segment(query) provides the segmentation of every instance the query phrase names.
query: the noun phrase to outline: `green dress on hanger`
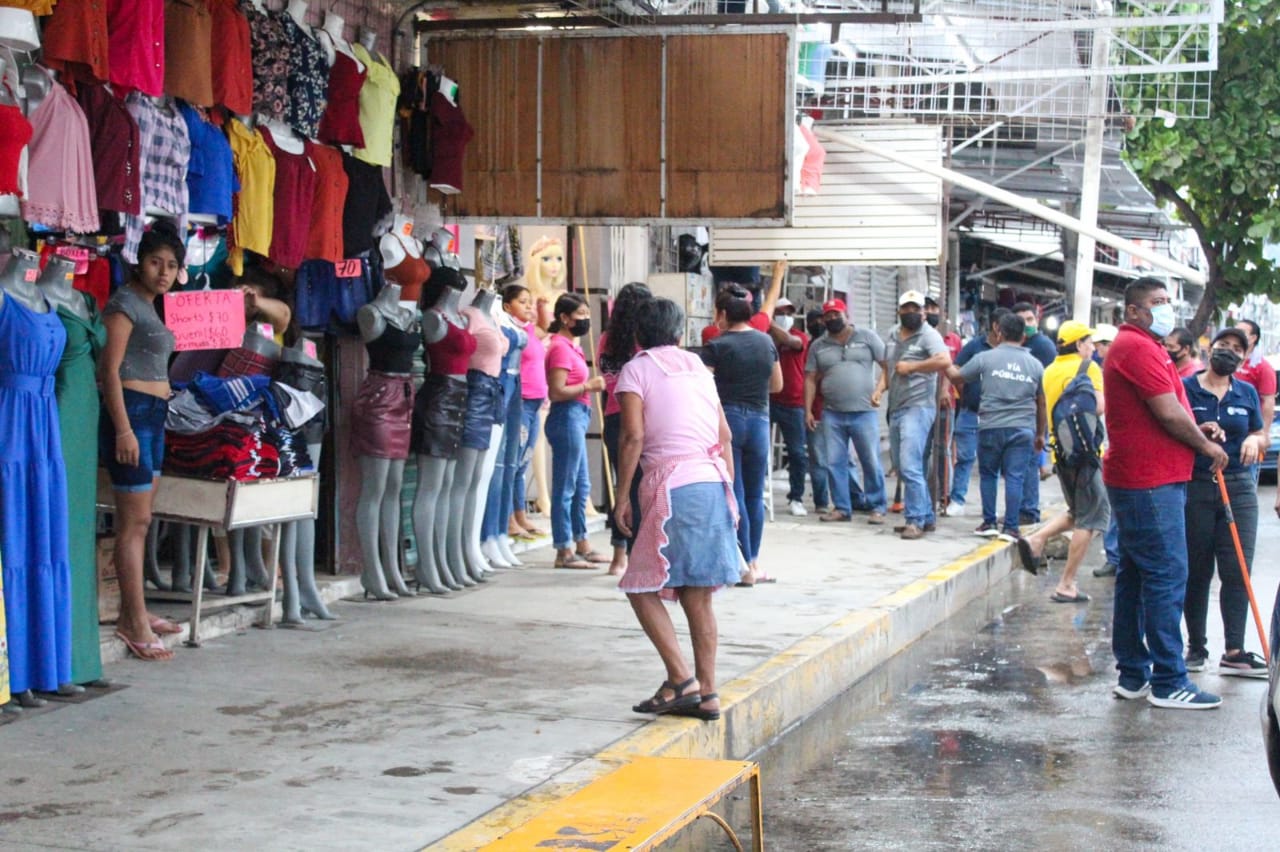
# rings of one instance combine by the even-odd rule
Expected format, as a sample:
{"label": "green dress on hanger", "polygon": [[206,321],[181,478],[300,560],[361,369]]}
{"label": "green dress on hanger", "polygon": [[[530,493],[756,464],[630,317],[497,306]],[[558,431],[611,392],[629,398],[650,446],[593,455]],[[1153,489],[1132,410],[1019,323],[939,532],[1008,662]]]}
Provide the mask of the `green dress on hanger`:
{"label": "green dress on hanger", "polygon": [[88,319],[59,306],[56,311],[67,332],[67,343],[56,374],[56,395],[67,479],[69,547],[68,552],[71,569],[72,682],[80,685],[102,678],[99,631],[96,553],[96,500],[100,404],[96,379],[96,360],[106,341],[106,331],[93,298],[78,291],[76,295],[84,299]]}

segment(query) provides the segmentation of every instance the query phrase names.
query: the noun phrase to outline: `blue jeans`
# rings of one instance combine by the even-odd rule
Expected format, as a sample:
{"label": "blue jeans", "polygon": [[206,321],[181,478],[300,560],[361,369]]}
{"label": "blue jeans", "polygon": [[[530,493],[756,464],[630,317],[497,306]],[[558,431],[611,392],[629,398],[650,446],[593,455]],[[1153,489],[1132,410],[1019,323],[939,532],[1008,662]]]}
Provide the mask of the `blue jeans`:
{"label": "blue jeans", "polygon": [[925,453],[937,410],[934,406],[924,407],[913,406],[898,409],[890,414],[891,443],[896,441],[898,456],[898,475],[904,486],[904,519],[907,523],[922,527],[937,522],[924,470]]}
{"label": "blue jeans", "polygon": [[827,460],[827,451],[826,430],[820,418],[815,429],[809,432],[807,447],[810,465],[809,469],[812,486],[813,500],[815,509],[830,506],[829,470]]}
{"label": "blue jeans", "polygon": [[734,493],[738,504],[739,518],[737,533],[740,548],[746,561],[751,562],[757,559],[762,537],[765,512],[764,492],[767,482],[767,465],[769,449],[769,419],[766,412],[732,403],[724,406],[726,419],[731,432],[734,466]]}
{"label": "blue jeans", "polygon": [[1112,644],[1121,686],[1136,690],[1150,680],[1153,692],[1162,697],[1188,684],[1184,663],[1181,624],[1188,573],[1185,522],[1186,485],[1182,482],[1149,489],[1127,489],[1107,486],[1113,514],[1119,521],[1120,559],[1115,583]]}
{"label": "blue jeans", "polygon": [[1038,467],[1035,463],[1036,453],[1034,449],[1035,436],[1033,428],[995,428],[982,430],[978,433],[981,500],[984,524],[995,524],[997,520],[997,494],[1000,476],[1003,476],[1005,484],[1005,510],[1003,526],[1006,531],[1018,530],[1020,509],[1024,504],[1024,478],[1027,474],[1029,458],[1035,469],[1034,477],[1038,482]]}
{"label": "blue jeans", "polygon": [[853,496],[850,492],[849,455],[848,445],[852,440],[862,473],[863,505],[870,505],[871,511],[885,514],[887,507],[883,470],[880,463],[878,411],[840,412],[826,409],[822,415],[828,443],[827,454],[831,480],[831,486],[836,509],[849,515],[853,507]]}
{"label": "blue jeans", "polygon": [[787,497],[788,502],[801,501],[804,493],[807,462],[805,416],[803,406],[789,406],[770,402],[770,421],[779,425],[787,454],[787,465],[789,477],[789,491]]}
{"label": "blue jeans", "polygon": [[506,534],[508,521],[514,501],[514,482],[521,441],[522,404],[519,395],[519,378],[515,376],[513,385],[509,385],[504,375],[504,403],[503,432],[500,446],[496,448],[497,456],[484,511],[481,529],[481,541]]}
{"label": "blue jeans", "polygon": [[1104,535],[1103,542],[1106,562],[1112,565],[1119,565],[1119,560],[1118,523],[1113,506],[1110,522],[1107,530]]}
{"label": "blue jeans", "polygon": [[560,550],[587,539],[585,510],[591,487],[587,458],[586,434],[590,418],[590,409],[576,400],[552,403],[546,422],[546,435],[552,451],[552,468],[550,496],[553,545]]}
{"label": "blue jeans", "polygon": [[964,505],[970,483],[972,469],[978,454],[978,419],[977,412],[962,408],[957,412],[954,427],[955,459],[952,485],[948,502]]}
{"label": "blue jeans", "polygon": [[1019,514],[1030,522],[1040,522],[1040,471],[1042,464],[1047,464],[1047,450],[1039,452],[1033,450],[1027,462],[1024,476]]}
{"label": "blue jeans", "polygon": [[520,406],[521,416],[518,430],[519,436],[519,446],[513,484],[512,511],[525,511],[527,507],[526,481],[533,454],[533,449],[539,435],[539,420],[541,407],[545,399],[523,399]]}

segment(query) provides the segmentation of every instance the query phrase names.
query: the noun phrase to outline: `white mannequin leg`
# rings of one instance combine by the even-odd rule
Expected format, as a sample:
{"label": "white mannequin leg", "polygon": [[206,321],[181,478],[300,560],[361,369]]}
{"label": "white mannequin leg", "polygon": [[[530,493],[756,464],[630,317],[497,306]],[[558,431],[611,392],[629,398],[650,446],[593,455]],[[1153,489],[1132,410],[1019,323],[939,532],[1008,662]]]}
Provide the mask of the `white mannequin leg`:
{"label": "white mannequin leg", "polygon": [[505,568],[511,566],[497,551],[492,539],[481,541],[480,536],[484,516],[487,509],[488,496],[498,457],[502,450],[503,425],[492,426],[489,449],[485,451],[480,466],[476,511],[469,518],[468,532],[469,552],[491,571],[493,567]]}
{"label": "white mannequin leg", "polygon": [[415,573],[420,592],[424,588],[433,594],[447,594],[450,588],[456,590],[460,588],[442,568],[436,557],[435,540],[438,534],[436,524],[437,502],[448,502],[440,499],[444,489],[449,460],[421,454],[417,456],[417,491],[413,508],[413,525],[417,546],[418,562]]}
{"label": "white mannequin leg", "polygon": [[488,582],[484,572],[467,563],[467,529],[470,518],[467,514],[468,505],[474,512],[475,501],[474,492],[478,478],[477,471],[483,454],[481,450],[463,447],[459,452],[450,493],[447,544],[450,566],[455,575],[460,572],[474,582]]}
{"label": "white mannequin leg", "polygon": [[405,464],[405,460],[393,460],[389,467],[388,476],[379,514],[379,539],[383,570],[386,582],[391,591],[402,597],[411,597],[415,595],[407,586],[403,578],[400,556],[401,503],[400,498]]}
{"label": "white mannequin leg", "polygon": [[465,564],[460,560],[456,562],[451,559],[450,539],[454,483],[456,477],[458,464],[457,459],[450,459],[447,463],[444,479],[436,501],[435,532],[432,542],[434,554],[442,577],[446,585],[455,590],[475,585],[475,581],[468,576],[465,570]]}
{"label": "white mannequin leg", "polygon": [[[281,528],[281,567],[284,589],[283,603],[284,613],[282,624],[296,624],[302,622],[304,614],[310,614],[319,619],[330,620],[334,618],[325,605],[315,584],[315,520],[286,523]],[[308,452],[313,464],[319,466],[322,443],[308,444]]]}
{"label": "white mannequin leg", "polygon": [[505,561],[511,567],[523,567],[523,564],[514,553],[510,546],[510,537],[505,535],[499,535],[495,541],[496,548]]}
{"label": "white mannequin leg", "polygon": [[359,462],[363,481],[357,508],[356,520],[360,543],[363,566],[361,582],[366,598],[372,597],[376,600],[395,600],[398,596],[387,587],[379,553],[379,543],[381,527],[379,517],[387,487],[392,460],[361,455]]}

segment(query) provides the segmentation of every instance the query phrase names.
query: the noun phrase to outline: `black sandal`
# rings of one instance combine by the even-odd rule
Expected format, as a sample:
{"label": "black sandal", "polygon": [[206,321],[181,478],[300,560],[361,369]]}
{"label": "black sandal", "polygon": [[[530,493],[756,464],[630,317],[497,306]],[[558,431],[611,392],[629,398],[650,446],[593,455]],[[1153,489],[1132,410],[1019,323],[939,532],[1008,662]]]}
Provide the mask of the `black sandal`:
{"label": "black sandal", "polygon": [[699,704],[689,708],[684,708],[672,711],[670,715],[675,715],[700,719],[703,721],[718,721],[721,717],[721,713],[719,709],[709,710],[703,710],[700,705],[705,702],[718,699],[717,693],[711,693],[699,696]]}
{"label": "black sandal", "polygon": [[[692,677],[678,685],[665,680],[653,696],[638,704],[633,706],[633,712],[647,714],[663,714],[692,707],[696,708],[702,699],[698,694],[685,694],[685,690],[692,684],[696,682],[696,677]],[[675,693],[670,700],[662,699],[661,694],[664,689],[670,689]]]}

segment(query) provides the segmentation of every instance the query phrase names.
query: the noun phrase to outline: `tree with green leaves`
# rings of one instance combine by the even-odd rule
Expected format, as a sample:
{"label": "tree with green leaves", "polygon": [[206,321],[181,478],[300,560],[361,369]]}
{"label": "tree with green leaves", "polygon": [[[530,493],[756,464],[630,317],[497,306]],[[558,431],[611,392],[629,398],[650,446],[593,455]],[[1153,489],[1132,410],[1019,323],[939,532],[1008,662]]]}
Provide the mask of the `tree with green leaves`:
{"label": "tree with green leaves", "polygon": [[1280,242],[1280,22],[1280,3],[1275,0],[1226,0],[1226,18],[1219,32],[1218,68],[1211,81],[1209,118],[1178,120],[1171,128],[1149,113],[1140,113],[1127,141],[1126,158],[1157,199],[1173,205],[1179,217],[1197,233],[1207,262],[1205,292],[1189,328],[1198,335],[1215,316],[1219,306],[1252,292],[1280,298],[1280,269],[1262,254],[1266,244]]}

